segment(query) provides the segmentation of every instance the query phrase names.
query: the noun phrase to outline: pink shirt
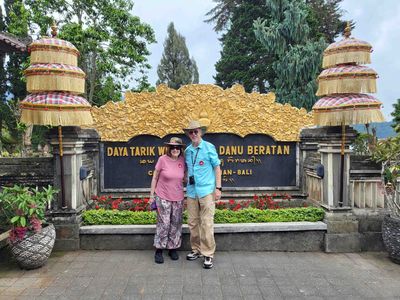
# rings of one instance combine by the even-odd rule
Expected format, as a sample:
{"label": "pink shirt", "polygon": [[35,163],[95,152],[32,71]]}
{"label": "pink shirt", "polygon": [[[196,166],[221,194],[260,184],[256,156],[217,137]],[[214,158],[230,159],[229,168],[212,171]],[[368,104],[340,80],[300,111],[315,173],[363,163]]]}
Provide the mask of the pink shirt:
{"label": "pink shirt", "polygon": [[171,201],[180,201],[184,199],[183,184],[185,165],[184,159],[181,155],[176,161],[166,155],[162,155],[158,160],[155,168],[159,173],[159,177],[156,186],[155,192],[160,198]]}

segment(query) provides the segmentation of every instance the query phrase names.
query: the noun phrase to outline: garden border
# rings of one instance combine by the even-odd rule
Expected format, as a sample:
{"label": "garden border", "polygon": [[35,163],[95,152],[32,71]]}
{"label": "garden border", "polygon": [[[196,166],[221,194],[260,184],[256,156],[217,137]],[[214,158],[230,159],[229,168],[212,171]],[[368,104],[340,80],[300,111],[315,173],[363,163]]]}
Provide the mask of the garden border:
{"label": "garden border", "polygon": [[[227,251],[231,250],[262,251],[324,251],[324,237],[327,230],[327,225],[323,222],[319,221],[317,222],[288,222],[254,223],[215,224],[215,237],[217,245],[217,250],[222,250]],[[93,225],[80,227],[80,248],[87,250],[147,250],[154,249],[153,242],[156,225]],[[183,241],[181,250],[190,250],[189,239],[189,231],[186,223],[183,226]]]}

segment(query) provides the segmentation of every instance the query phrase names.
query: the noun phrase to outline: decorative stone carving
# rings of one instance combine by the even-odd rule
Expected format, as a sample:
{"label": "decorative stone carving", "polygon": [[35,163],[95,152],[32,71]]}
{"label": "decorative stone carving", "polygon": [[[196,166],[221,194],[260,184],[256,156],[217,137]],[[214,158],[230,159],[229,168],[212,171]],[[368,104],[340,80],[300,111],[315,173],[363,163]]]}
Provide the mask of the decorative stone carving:
{"label": "decorative stone carving", "polygon": [[156,92],[143,92],[139,93],[127,92],[125,96],[125,101],[117,102],[109,102],[101,107],[92,107],[92,114],[94,121],[94,127],[99,133],[102,141],[127,141],[136,135],[148,134],[162,137],[168,134],[183,133],[182,128],[186,126],[190,119],[199,119],[204,125],[208,125],[208,132],[215,133],[233,133],[243,137],[249,134],[255,133],[266,134],[271,136],[278,141],[298,141],[301,128],[314,125],[312,114],[303,109],[299,109],[287,104],[283,105],[275,102],[275,96],[272,92],[267,94],[247,93],[241,85],[236,85],[229,89],[224,90],[217,86],[209,84],[197,84],[195,85],[186,85],[177,90],[171,89],[164,85],[158,86]]}

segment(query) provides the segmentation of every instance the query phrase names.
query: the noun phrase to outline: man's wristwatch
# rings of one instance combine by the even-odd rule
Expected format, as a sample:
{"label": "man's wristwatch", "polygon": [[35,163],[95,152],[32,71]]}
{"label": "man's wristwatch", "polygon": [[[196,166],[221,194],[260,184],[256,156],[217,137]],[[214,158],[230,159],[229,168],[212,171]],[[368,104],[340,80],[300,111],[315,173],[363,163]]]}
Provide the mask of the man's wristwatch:
{"label": "man's wristwatch", "polygon": [[217,187],[215,188],[222,192],[222,187]]}

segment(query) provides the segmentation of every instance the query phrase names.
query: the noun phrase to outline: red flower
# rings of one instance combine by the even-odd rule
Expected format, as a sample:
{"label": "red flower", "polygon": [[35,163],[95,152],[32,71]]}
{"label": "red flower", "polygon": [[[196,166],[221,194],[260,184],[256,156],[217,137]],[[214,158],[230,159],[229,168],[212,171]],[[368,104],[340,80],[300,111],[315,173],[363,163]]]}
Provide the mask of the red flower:
{"label": "red flower", "polygon": [[30,222],[34,231],[37,232],[39,232],[41,230],[42,226],[41,227],[42,221],[35,217],[33,218],[31,218]]}
{"label": "red flower", "polygon": [[118,209],[119,203],[119,201],[118,200],[114,200],[111,205],[112,209]]}
{"label": "red flower", "polygon": [[13,242],[17,240],[22,240],[24,237],[28,229],[27,227],[13,227],[10,232],[9,237],[12,242]]}
{"label": "red flower", "polygon": [[238,204],[231,210],[236,211],[238,210],[241,209],[241,206],[242,205]]}

